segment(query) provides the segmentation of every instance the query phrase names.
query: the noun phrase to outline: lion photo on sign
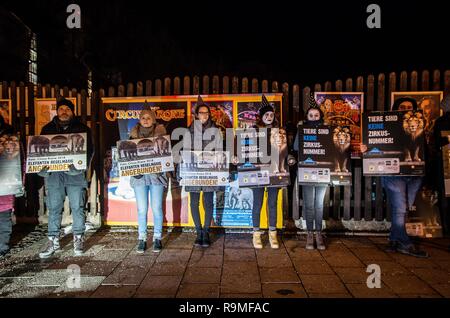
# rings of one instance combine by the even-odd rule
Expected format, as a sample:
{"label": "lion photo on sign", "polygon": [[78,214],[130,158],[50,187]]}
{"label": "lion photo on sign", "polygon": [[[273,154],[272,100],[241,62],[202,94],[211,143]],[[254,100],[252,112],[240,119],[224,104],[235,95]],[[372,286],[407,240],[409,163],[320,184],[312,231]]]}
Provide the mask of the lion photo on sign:
{"label": "lion photo on sign", "polygon": [[349,150],[351,143],[351,138],[350,129],[341,127],[336,127],[333,132],[333,142],[337,150],[337,153],[335,159],[335,172],[349,172],[347,165],[348,161],[347,151]]}
{"label": "lion photo on sign", "polygon": [[405,158],[403,159],[407,162],[413,161],[418,162],[422,161],[419,155],[420,150],[420,146],[419,139],[423,136],[424,132],[424,121],[423,116],[420,112],[416,112],[408,111],[403,117],[403,129],[407,138],[404,150]]}
{"label": "lion photo on sign", "polygon": [[[278,158],[275,158],[276,162],[272,162],[272,166],[274,167],[273,172],[278,172],[283,173],[287,172],[286,165],[286,159],[288,155],[287,140],[286,129],[271,129],[270,134],[270,142],[271,146],[278,154]],[[274,159],[272,156],[272,160]]]}
{"label": "lion photo on sign", "polygon": [[13,159],[18,156],[19,156],[20,152],[20,147],[19,138],[16,136],[12,135],[8,136],[9,135],[5,135],[1,137],[0,138],[0,157],[3,157],[9,160]]}

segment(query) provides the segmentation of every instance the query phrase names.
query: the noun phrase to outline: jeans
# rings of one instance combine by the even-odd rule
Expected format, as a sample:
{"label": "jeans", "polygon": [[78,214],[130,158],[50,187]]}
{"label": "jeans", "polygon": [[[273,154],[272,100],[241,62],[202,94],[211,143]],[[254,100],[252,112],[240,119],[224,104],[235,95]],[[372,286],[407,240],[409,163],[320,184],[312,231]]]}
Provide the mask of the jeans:
{"label": "jeans", "polygon": [[8,251],[9,249],[9,244],[10,238],[12,231],[12,210],[7,210],[9,211],[4,211],[0,212],[0,252]]}
{"label": "jeans", "polygon": [[307,231],[314,231],[314,222],[316,231],[321,231],[322,229],[323,211],[324,199],[327,188],[327,186],[312,186],[302,186],[303,201],[304,211],[304,216],[306,220]]}
{"label": "jeans", "polygon": [[[253,194],[253,202],[252,215],[253,227],[256,232],[260,229],[260,221],[261,209],[263,204],[264,192],[264,186],[259,188],[252,188]],[[272,231],[276,230],[277,220],[277,200],[278,192],[279,188],[273,187],[267,187],[268,196],[267,201],[269,213],[269,230]]]}
{"label": "jeans", "polygon": [[[199,210],[200,196],[200,192],[190,192],[190,204],[191,212],[195,226],[197,232],[201,232],[202,228]],[[212,221],[213,213],[213,204],[214,192],[203,192],[203,204],[205,212],[205,222],[203,228],[206,232],[208,231]]]}
{"label": "jeans", "polygon": [[421,186],[423,178],[421,177],[412,176],[410,177],[382,177],[382,184],[386,192],[390,205],[392,213],[392,220],[390,236],[390,241],[399,243],[405,247],[409,246],[412,244],[410,239],[407,234],[405,226],[405,220],[408,208],[410,208],[414,203],[416,195]]}
{"label": "jeans", "polygon": [[135,186],[133,187],[135,194],[137,206],[138,218],[138,226],[139,240],[147,240],[147,233],[148,201],[149,194],[150,192],[151,202],[151,206],[153,217],[154,228],[153,241],[157,239],[161,240],[162,236],[163,222],[163,215],[162,202],[163,198],[164,186],[162,185],[141,185],[139,186]]}
{"label": "jeans", "polygon": [[49,212],[48,221],[48,236],[60,236],[61,225],[65,196],[68,195],[70,208],[72,214],[73,222],[72,226],[74,235],[83,235],[85,231],[85,215],[84,211],[85,199],[85,188],[81,186],[71,186],[67,185],[64,187],[59,187],[49,186],[46,188],[47,192],[47,199],[46,201]]}

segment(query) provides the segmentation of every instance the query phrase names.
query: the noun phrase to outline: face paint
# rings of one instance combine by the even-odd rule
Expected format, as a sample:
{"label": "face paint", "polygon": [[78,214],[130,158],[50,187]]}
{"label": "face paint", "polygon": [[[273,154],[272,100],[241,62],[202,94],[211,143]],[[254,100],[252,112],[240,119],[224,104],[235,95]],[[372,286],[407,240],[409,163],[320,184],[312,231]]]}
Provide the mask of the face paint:
{"label": "face paint", "polygon": [[319,110],[315,109],[310,109],[312,110],[308,111],[307,118],[308,121],[315,122],[319,121],[321,118],[320,119],[320,114]]}
{"label": "face paint", "polygon": [[269,111],[267,112],[263,115],[262,120],[266,125],[271,125],[273,123],[274,119],[274,112]]}

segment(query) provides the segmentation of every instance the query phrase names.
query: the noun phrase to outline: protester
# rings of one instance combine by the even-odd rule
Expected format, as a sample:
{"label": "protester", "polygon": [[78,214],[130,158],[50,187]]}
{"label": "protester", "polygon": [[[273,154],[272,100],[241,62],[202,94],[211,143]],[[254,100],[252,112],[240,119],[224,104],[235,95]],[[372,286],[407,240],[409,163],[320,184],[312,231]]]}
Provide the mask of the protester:
{"label": "protester", "polygon": [[[49,166],[45,167],[37,174],[44,178],[45,183],[46,197],[47,208],[49,212],[48,219],[48,243],[46,249],[38,255],[41,258],[47,258],[60,250],[60,237],[63,205],[67,194],[73,220],[73,248],[75,256],[79,256],[83,254],[85,223],[85,214],[84,209],[88,184],[86,177],[86,170],[77,170],[72,163],[69,167],[70,171],[60,172],[49,172]],[[93,145],[91,132],[90,128],[83,124],[75,116],[73,103],[64,98],[57,101],[57,115],[47,124],[42,128],[41,135],[67,134],[74,133],[87,133],[87,167],[89,167],[93,154]]]}
{"label": "protester", "polygon": [[[218,191],[223,191],[225,187],[213,186],[185,186],[184,190],[189,193],[191,214],[194,221],[196,232],[195,246],[210,247],[210,227],[213,215],[214,197],[214,193]],[[223,139],[219,129],[212,120],[210,108],[199,95],[195,111],[195,119],[192,123],[189,128],[191,143],[190,149],[183,149],[187,151],[189,150],[202,151],[210,142],[221,148],[215,150],[223,150]],[[200,199],[201,193],[203,196],[203,206],[205,213],[204,224],[202,225],[200,217]],[[198,144],[201,149],[195,149]],[[211,136],[209,140],[206,135]],[[180,178],[178,169],[178,180]]]}
{"label": "protester", "polygon": [[[140,175],[131,177],[130,184],[134,191],[136,200],[138,217],[138,242],[137,253],[143,253],[146,249],[147,245],[147,222],[149,202],[149,193],[150,195],[150,203],[152,211],[154,224],[153,243],[153,252],[160,252],[162,248],[162,242],[161,244],[163,225],[163,208],[162,210],[164,188],[168,187],[168,178],[166,174],[160,173]],[[151,138],[166,135],[167,133],[164,125],[156,123],[156,115],[153,110],[145,108],[139,115],[139,122],[132,129],[130,133],[130,139]]]}
{"label": "protester", "polygon": [[[389,251],[393,251],[421,258],[428,258],[428,253],[419,249],[413,244],[406,231],[406,217],[408,212],[414,204],[416,196],[423,182],[423,177],[419,176],[383,176],[381,179],[382,185],[386,192],[388,201],[390,205],[392,213],[391,229],[389,239]],[[417,102],[412,98],[405,97],[397,99],[392,106],[392,111],[406,111],[418,109]],[[368,146],[361,144],[361,151],[366,152]]]}
{"label": "protester", "polygon": [[[259,187],[252,188],[253,194],[252,220],[253,226],[253,244],[254,248],[259,249],[263,248],[262,238],[262,232],[260,228],[260,219],[264,196],[265,192],[267,192],[267,198],[269,225],[269,241],[271,248],[276,249],[280,248],[277,236],[277,220],[278,192],[280,188],[275,186],[267,187],[261,186]],[[262,99],[258,113],[258,118],[256,123],[253,128],[265,129],[276,128],[280,128],[275,115],[275,109],[270,104],[264,95],[262,95]],[[295,158],[291,155],[287,158],[289,165],[293,165],[295,162]]]}
{"label": "protester", "polygon": [[[316,243],[317,249],[322,250],[326,249],[322,233],[323,213],[324,200],[326,191],[329,185],[314,184],[312,185],[302,185],[303,209],[303,215],[306,220],[307,234],[306,250],[314,250],[314,237]],[[324,125],[324,114],[316,102],[313,96],[310,96],[309,102],[310,106],[306,112],[304,122],[299,122],[299,126],[303,126],[312,128],[316,128],[320,125]],[[294,145],[294,151],[299,152],[299,146],[298,133]]]}

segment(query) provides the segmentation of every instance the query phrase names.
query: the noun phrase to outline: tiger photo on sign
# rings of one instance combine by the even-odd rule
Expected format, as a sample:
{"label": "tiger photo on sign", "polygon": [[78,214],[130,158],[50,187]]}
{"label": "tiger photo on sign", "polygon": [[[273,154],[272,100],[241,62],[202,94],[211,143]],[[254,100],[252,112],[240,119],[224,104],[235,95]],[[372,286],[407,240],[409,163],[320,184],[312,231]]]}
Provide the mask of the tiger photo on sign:
{"label": "tiger photo on sign", "polygon": [[333,132],[333,143],[337,150],[336,156],[334,162],[335,160],[335,167],[334,172],[349,172],[347,165],[348,161],[347,151],[349,150],[351,143],[351,138],[350,129],[341,127],[336,127]]}
{"label": "tiger photo on sign", "polygon": [[419,142],[420,137],[422,137],[424,133],[424,125],[425,125],[422,113],[409,111],[403,116],[403,129],[405,134],[407,138],[407,142],[404,149],[404,161],[409,162],[413,161],[418,162],[422,161],[419,154],[421,148]]}

